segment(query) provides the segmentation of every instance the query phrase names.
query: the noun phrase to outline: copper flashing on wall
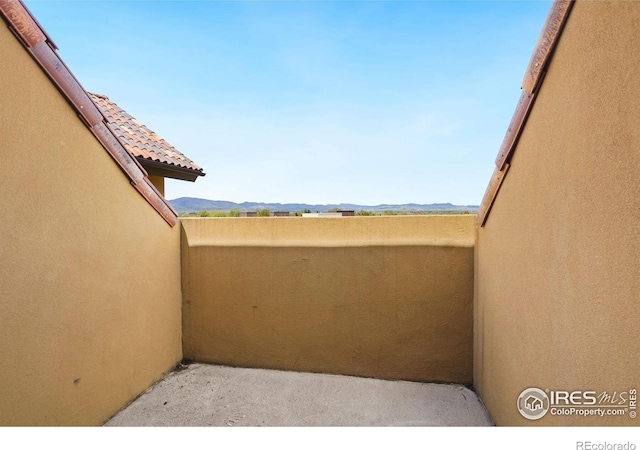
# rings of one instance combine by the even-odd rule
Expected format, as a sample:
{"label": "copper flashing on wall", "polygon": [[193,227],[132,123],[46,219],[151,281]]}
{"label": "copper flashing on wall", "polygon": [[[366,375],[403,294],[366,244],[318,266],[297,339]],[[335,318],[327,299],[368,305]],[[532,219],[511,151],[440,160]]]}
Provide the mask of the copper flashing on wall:
{"label": "copper flashing on wall", "polygon": [[148,179],[146,172],[137,161],[123,146],[107,125],[104,117],[83,88],[55,51],[56,47],[45,32],[33,17],[21,0],[0,0],[0,15],[4,17],[10,28],[70,104],[77,112],[82,120],[126,175],[136,189],[147,201],[164,219],[169,225],[174,226],[177,222],[177,214],[162,195],[156,190]]}
{"label": "copper flashing on wall", "polygon": [[509,168],[509,164],[508,163],[504,165],[502,170],[495,169],[489,184],[485,192],[478,214],[478,223],[481,228],[485,223],[501,185]]}
{"label": "copper flashing on wall", "polygon": [[98,125],[91,127],[91,131],[102,144],[109,152],[113,158],[130,179],[132,184],[162,216],[171,226],[175,225],[177,218],[177,214],[171,206],[155,188],[147,177],[146,171],[141,167],[139,162],[126,150],[105,123],[99,123]]}
{"label": "copper flashing on wall", "polygon": [[30,49],[33,56],[50,78],[67,97],[70,102],[86,122],[90,126],[94,126],[103,121],[103,117],[74,76],[51,47],[44,42],[42,42]]}
{"label": "copper flashing on wall", "polygon": [[132,181],[132,185],[138,190],[165,220],[170,226],[174,226],[177,222],[177,213],[157,190],[148,178],[144,177],[137,183]]}
{"label": "copper flashing on wall", "polygon": [[495,162],[498,170],[501,170],[514,149],[532,105],[536,94],[530,94],[523,90],[514,114],[508,128]]}
{"label": "copper flashing on wall", "polygon": [[135,180],[141,171],[144,177],[146,174],[135,159],[123,148],[121,144],[105,123],[100,123],[95,126],[90,128],[92,132],[105,148],[108,149],[112,157],[131,180]]}
{"label": "copper flashing on wall", "polygon": [[523,90],[530,94],[536,92],[541,80],[542,74],[546,69],[568,16],[573,5],[573,0],[555,0],[546,21],[542,32],[528,66],[522,85]]}
{"label": "copper flashing on wall", "polygon": [[0,10],[13,30],[17,33],[26,45],[30,48],[38,44],[47,40],[46,34],[38,25],[28,10],[21,1],[13,0],[0,0]]}
{"label": "copper flashing on wall", "polygon": [[501,184],[508,170],[511,158],[515,150],[520,136],[523,130],[545,76],[554,51],[573,5],[573,0],[554,0],[543,29],[526,71],[522,86],[523,91],[495,161],[496,168],[482,201],[478,217],[479,225],[483,226],[490,211]]}

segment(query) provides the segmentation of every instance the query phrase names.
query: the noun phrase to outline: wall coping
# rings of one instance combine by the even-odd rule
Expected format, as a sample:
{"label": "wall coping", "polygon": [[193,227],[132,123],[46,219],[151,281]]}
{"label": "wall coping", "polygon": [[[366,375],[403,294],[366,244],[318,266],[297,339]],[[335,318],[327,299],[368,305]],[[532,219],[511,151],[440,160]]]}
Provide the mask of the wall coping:
{"label": "wall coping", "polygon": [[458,215],[396,216],[368,216],[313,218],[291,217],[231,218],[180,218],[188,247],[210,246],[299,247],[356,247],[379,246],[425,246],[474,247],[476,239],[476,216],[471,214]]}

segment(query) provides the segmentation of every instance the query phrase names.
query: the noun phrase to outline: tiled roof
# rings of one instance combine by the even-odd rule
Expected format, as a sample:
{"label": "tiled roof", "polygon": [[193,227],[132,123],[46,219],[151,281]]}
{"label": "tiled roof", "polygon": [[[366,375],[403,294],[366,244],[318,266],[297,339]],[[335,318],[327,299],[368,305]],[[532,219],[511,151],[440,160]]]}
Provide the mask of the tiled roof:
{"label": "tiled roof", "polygon": [[105,117],[109,126],[126,149],[144,165],[145,160],[158,162],[188,170],[193,171],[196,176],[205,176],[203,169],[151,130],[137,120],[104,95],[88,93],[90,97]]}

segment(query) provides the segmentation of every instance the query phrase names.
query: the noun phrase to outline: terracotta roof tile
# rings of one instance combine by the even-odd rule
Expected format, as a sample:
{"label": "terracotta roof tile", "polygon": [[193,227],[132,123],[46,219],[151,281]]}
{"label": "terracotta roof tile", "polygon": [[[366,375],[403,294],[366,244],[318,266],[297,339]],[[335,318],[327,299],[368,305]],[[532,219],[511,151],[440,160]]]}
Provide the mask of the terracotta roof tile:
{"label": "terracotta roof tile", "polygon": [[88,93],[90,97],[106,119],[109,126],[125,148],[134,156],[139,159],[153,161],[193,171],[196,175],[201,176],[205,175],[202,168],[147,127],[118,106],[107,97],[103,95]]}

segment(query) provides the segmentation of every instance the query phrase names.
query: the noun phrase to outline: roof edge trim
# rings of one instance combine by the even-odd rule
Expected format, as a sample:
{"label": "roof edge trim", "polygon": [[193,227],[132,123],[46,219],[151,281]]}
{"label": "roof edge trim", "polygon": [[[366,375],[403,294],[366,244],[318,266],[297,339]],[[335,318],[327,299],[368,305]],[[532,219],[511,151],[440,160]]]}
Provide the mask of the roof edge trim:
{"label": "roof edge trim", "polygon": [[104,119],[102,115],[93,103],[77,80],[52,48],[44,42],[42,42],[29,49],[34,58],[49,77],[63,93],[71,104],[87,123],[91,127],[101,123]]}
{"label": "roof edge trim", "polygon": [[510,167],[508,163],[506,163],[501,170],[497,168],[495,169],[489,184],[485,192],[478,214],[478,223],[480,227],[484,226],[495,199],[499,191],[503,181]]}
{"label": "roof edge trim", "polygon": [[162,164],[164,168],[168,171],[174,171],[180,173],[192,174],[194,176],[198,177],[202,176],[206,176],[202,169],[194,169],[177,164],[164,162],[157,159],[153,159],[148,157],[140,156],[135,156],[135,158],[142,164],[143,168],[145,164],[153,165],[157,165]]}
{"label": "roof edge trim", "polygon": [[535,99],[536,94],[530,94],[523,90],[519,100],[515,111],[504,138],[497,156],[495,162],[497,169],[500,170],[503,168],[514,149]]}
{"label": "roof edge trim", "polygon": [[568,17],[575,0],[554,0],[542,31],[531,58],[522,83],[522,89],[527,93],[531,94],[535,92],[541,83],[543,73],[546,69],[550,61],[560,35]]}
{"label": "roof edge trim", "polygon": [[6,19],[10,26],[15,30],[26,45],[30,48],[42,42],[47,42],[47,35],[37,23],[30,12],[22,2],[21,0],[0,0],[0,11]]}
{"label": "roof edge trim", "polygon": [[169,178],[194,182],[199,176],[205,176],[206,174],[200,171],[195,171],[190,169],[175,165],[153,160],[139,156],[135,158],[149,174],[161,176]]}
{"label": "roof edge trim", "polygon": [[496,167],[483,198],[478,215],[479,227],[483,226],[491,209],[501,185],[509,167],[511,158],[515,150],[520,136],[525,126],[536,99],[539,90],[543,82],[554,52],[574,4],[574,0],[554,0],[542,31],[529,63],[522,85],[522,93],[502,143],[495,161]]}

